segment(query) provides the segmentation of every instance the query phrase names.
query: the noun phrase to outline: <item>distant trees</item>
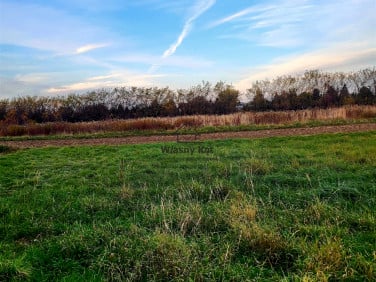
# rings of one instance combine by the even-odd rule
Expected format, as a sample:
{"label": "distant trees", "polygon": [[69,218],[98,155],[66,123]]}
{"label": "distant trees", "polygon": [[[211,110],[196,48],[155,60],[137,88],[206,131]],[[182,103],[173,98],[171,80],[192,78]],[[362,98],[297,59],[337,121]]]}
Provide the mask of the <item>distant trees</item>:
{"label": "distant trees", "polygon": [[321,100],[321,105],[323,108],[334,107],[339,105],[339,96],[337,91],[333,86],[329,85],[328,84],[327,89]]}
{"label": "distant trees", "polygon": [[355,104],[370,105],[376,103],[376,69],[366,69],[353,73],[326,73],[315,70],[306,71],[302,76],[282,76],[272,80],[256,81],[251,88],[246,91],[250,101],[245,108],[256,111],[275,110],[293,110],[311,108],[317,107],[324,108]]}
{"label": "distant trees", "polygon": [[[219,82],[213,86],[208,82],[204,82],[189,89],[172,90],[167,87],[162,88],[154,87],[125,87],[92,91],[82,95],[74,94],[62,97],[22,97],[0,100],[0,125],[52,122],[57,121],[78,122],[111,119],[124,119],[144,117],[175,116],[203,114],[229,114],[237,111],[241,94],[236,88],[223,82]],[[348,73],[326,73],[315,70],[307,71],[302,76],[282,76],[271,80],[255,81],[244,95],[249,98],[242,110],[253,111],[276,111],[305,109],[318,107],[324,108],[356,104],[367,105],[376,104],[376,69],[366,69],[358,72]]]}
{"label": "distant trees", "polygon": [[373,94],[370,88],[368,88],[370,87],[362,86],[359,91],[359,94],[357,95],[355,100],[357,104],[364,105],[370,105],[376,103],[376,96],[374,92]]}
{"label": "distant trees", "polygon": [[214,113],[219,114],[225,114],[232,113],[236,111],[236,107],[239,102],[239,91],[235,89],[234,88],[234,87],[230,85],[226,85],[222,82],[218,82],[220,83],[217,83],[214,89],[217,97],[214,103]]}
{"label": "distant trees", "polygon": [[9,104],[7,100],[3,99],[5,100],[0,100],[0,120],[5,120],[5,118],[7,114],[7,108],[8,104]]}
{"label": "distant trees", "polygon": [[[270,105],[270,103],[264,96],[261,89],[259,88],[258,87],[255,91],[255,95],[252,101],[252,102],[249,103],[248,108],[249,110],[260,111],[265,111],[269,109]],[[278,100],[278,96],[276,99],[276,103]],[[248,93],[249,92],[252,90],[248,89]]]}

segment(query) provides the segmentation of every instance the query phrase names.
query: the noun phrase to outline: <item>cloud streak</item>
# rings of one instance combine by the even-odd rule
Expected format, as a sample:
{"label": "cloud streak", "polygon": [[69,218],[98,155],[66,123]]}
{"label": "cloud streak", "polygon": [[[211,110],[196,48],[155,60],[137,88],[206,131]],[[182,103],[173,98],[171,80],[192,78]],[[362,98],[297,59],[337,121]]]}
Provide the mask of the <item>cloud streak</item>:
{"label": "cloud streak", "polygon": [[269,10],[275,8],[275,6],[252,6],[254,7],[249,7],[219,20],[215,21],[210,24],[209,23],[209,28],[217,27],[218,26],[226,23],[231,22],[235,20],[243,17],[252,13],[261,12]]}
{"label": "cloud streak", "polygon": [[90,44],[82,46],[76,49],[75,54],[81,54],[89,52],[96,49],[103,48],[109,46],[109,44],[105,43],[107,44]]}
{"label": "cloud streak", "polygon": [[122,86],[138,86],[142,87],[151,85],[155,85],[154,79],[166,76],[162,74],[139,74],[128,71],[116,71],[107,75],[90,77],[83,81],[69,84],[58,87],[50,87],[45,91],[49,94],[66,94],[79,92],[102,88],[112,88]]}
{"label": "cloud streak", "polygon": [[114,42],[118,45],[122,45],[126,42],[125,38],[118,38],[111,30],[104,26],[87,20],[83,17],[70,12],[65,9],[60,9],[51,5],[33,4],[28,1],[24,3],[17,1],[0,0],[2,11],[0,18],[0,44],[4,44],[20,46],[31,48],[40,51],[47,52],[51,55],[57,56],[74,55],[80,55],[91,51],[95,49],[106,47]]}
{"label": "cloud streak", "polygon": [[183,29],[178,38],[163,54],[162,58],[166,58],[174,54],[179,46],[181,45],[183,41],[189,33],[195,20],[215,4],[216,0],[202,0],[204,1],[199,1],[193,9],[193,15],[190,17],[188,19],[185,23]]}
{"label": "cloud streak", "polygon": [[219,26],[223,29],[222,38],[227,38],[245,40],[261,46],[289,48],[308,47],[323,45],[329,43],[341,41],[346,37],[357,37],[370,38],[375,21],[372,11],[374,10],[375,4],[374,0],[348,0],[334,1],[292,0],[288,1],[284,0],[274,0],[270,1],[266,1],[261,5],[257,5],[251,6],[210,23],[209,28],[214,28]]}
{"label": "cloud streak", "polygon": [[[194,23],[194,21],[209,9],[215,4],[216,0],[201,0],[196,3],[196,4],[192,9],[191,15],[187,20],[184,25],[182,30],[177,39],[167,50],[165,50],[161,58],[161,61],[171,56],[175,53],[177,49],[183,42],[190,32]],[[149,73],[152,73],[159,69],[160,64],[153,64],[149,70]]]}
{"label": "cloud streak", "polygon": [[[165,66],[184,68],[188,69],[207,68],[213,66],[214,62],[203,58],[198,58],[190,56],[182,56],[174,55],[164,59],[163,64]],[[110,62],[121,62],[141,64],[147,65],[154,64],[158,64],[162,58],[160,56],[138,53],[131,53],[131,54],[116,56],[109,59]]]}

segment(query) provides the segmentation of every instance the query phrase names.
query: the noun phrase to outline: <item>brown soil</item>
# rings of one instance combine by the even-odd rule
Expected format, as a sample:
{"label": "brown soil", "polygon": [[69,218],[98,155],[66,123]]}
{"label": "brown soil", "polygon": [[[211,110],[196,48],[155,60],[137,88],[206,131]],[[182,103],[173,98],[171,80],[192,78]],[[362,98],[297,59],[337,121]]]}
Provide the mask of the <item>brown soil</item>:
{"label": "brown soil", "polygon": [[[271,130],[248,131],[234,132],[208,133],[197,136],[197,140],[213,140],[238,138],[247,139],[262,138],[282,136],[292,136],[311,135],[327,133],[345,133],[367,131],[371,131],[376,130],[376,123],[370,123],[368,124],[359,124],[335,126],[324,126],[308,128],[271,129]],[[14,141],[0,141],[0,145],[5,145],[20,148],[28,148],[54,146],[75,146],[112,145],[137,144],[164,142],[177,142],[177,136],[132,136],[134,137],[110,138],[84,139],[52,140],[36,140]],[[196,137],[191,135],[179,136],[179,140],[183,141],[191,141],[196,139]]]}

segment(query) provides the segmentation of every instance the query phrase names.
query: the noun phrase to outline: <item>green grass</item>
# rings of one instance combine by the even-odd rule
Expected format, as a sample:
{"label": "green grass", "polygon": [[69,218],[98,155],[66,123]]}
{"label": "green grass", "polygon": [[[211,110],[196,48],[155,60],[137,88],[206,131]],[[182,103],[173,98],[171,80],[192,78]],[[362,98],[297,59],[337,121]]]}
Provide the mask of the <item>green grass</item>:
{"label": "green grass", "polygon": [[[124,146],[72,147],[19,150],[0,154],[0,281],[180,281],[184,280],[199,281],[255,281],[376,281],[376,132],[363,133],[271,138],[252,140],[228,140],[183,144],[171,143]],[[170,154],[162,153],[162,146],[193,148],[195,152]]]}
{"label": "green grass", "polygon": [[[357,124],[374,123],[376,122],[376,118],[370,118],[366,119],[338,119],[322,121],[317,120],[304,122],[281,124],[257,124],[233,126],[208,126],[193,128],[183,128],[179,130],[179,134],[200,134],[211,133],[226,132],[249,131],[255,131],[269,129],[280,129],[297,128],[312,127],[325,126],[342,125]],[[0,137],[0,141],[11,141],[34,140],[58,140],[81,139],[113,138],[139,136],[148,136],[157,135],[161,136],[170,135],[176,135],[178,130],[128,130],[130,131],[114,132],[103,132],[89,133],[67,134],[43,135],[27,136],[29,135],[21,136],[4,136]]]}

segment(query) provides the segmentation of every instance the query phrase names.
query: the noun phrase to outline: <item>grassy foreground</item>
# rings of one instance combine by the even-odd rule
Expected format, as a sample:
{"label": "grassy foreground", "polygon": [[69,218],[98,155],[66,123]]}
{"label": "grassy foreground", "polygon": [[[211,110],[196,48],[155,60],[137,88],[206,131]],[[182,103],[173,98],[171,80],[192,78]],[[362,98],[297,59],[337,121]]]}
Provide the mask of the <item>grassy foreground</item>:
{"label": "grassy foreground", "polygon": [[236,140],[121,146],[46,148],[4,152],[0,156],[0,281],[125,281],[176,280],[289,281],[325,281],[329,280],[372,281],[376,280],[376,132],[363,133],[272,138],[253,140]]}

